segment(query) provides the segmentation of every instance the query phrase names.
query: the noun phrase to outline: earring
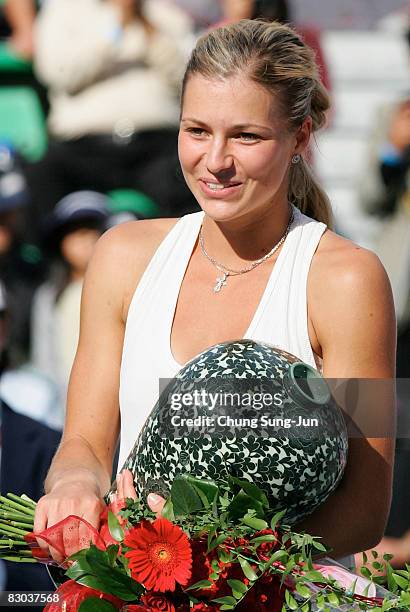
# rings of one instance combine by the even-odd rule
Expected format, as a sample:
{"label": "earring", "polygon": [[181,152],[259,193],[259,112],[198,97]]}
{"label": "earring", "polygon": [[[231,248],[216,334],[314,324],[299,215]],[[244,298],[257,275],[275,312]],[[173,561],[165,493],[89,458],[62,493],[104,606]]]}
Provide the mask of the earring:
{"label": "earring", "polygon": [[300,154],[296,154],[294,155],[293,155],[291,160],[292,164],[297,164],[299,163],[301,159],[301,155]]}

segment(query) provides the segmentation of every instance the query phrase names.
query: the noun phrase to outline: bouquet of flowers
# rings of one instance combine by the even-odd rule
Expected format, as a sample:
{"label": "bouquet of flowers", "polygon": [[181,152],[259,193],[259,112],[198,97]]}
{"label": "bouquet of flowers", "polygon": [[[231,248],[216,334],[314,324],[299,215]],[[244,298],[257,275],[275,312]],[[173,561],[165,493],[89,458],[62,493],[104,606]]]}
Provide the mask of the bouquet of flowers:
{"label": "bouquet of flowers", "polygon": [[35,503],[26,496],[0,496],[0,557],[18,562],[39,562],[56,564],[38,544],[41,538],[65,557],[65,547],[70,538],[81,534],[81,550],[67,559],[64,564],[66,580],[57,590],[58,599],[47,605],[46,612],[136,611],[173,612],[243,610],[271,611],[299,610],[306,612],[317,610],[408,610],[410,606],[410,569],[395,572],[388,566],[389,592],[379,587],[380,578],[373,577],[366,567],[362,578],[326,560],[316,564],[315,558],[328,552],[319,539],[304,533],[296,533],[281,522],[284,513],[272,514],[265,494],[251,482],[232,477],[222,482],[194,478],[190,475],[181,475],[175,479],[161,516],[157,517],[138,499],[114,500],[103,512],[98,531],[81,517],[71,516],[41,533],[32,534]]}

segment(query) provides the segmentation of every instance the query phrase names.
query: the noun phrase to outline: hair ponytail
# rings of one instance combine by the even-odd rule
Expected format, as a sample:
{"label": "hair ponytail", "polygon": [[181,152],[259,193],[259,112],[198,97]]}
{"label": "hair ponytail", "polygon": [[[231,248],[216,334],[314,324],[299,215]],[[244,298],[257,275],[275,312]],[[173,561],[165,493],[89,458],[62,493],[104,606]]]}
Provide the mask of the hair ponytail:
{"label": "hair ponytail", "polygon": [[318,221],[325,223],[329,228],[333,228],[333,218],[329,198],[315,177],[307,161],[302,156],[300,160],[297,164],[292,164],[290,172],[288,198],[302,213]]}

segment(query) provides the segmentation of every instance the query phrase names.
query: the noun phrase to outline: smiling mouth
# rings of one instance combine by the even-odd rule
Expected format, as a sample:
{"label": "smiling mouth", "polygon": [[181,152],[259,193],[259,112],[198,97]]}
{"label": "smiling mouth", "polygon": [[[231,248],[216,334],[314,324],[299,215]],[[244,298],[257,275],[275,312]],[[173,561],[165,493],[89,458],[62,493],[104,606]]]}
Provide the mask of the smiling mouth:
{"label": "smiling mouth", "polygon": [[201,181],[210,189],[214,191],[216,191],[234,187],[241,185],[242,184],[238,182],[234,183],[226,183],[228,184],[210,182],[203,180]]}

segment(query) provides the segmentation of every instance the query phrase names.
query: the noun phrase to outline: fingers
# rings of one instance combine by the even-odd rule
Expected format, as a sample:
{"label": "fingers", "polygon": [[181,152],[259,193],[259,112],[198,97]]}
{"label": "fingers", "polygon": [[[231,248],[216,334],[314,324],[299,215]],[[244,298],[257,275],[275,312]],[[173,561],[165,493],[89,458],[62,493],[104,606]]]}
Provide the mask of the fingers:
{"label": "fingers", "polygon": [[132,472],[129,470],[123,470],[121,474],[122,476],[122,483],[123,487],[124,499],[129,498],[134,500],[138,497],[134,485],[134,480]]}
{"label": "fingers", "polygon": [[[34,520],[34,524],[33,531],[35,533],[40,533],[46,529],[47,525],[47,513],[44,507],[43,497],[38,502],[36,508]],[[48,546],[46,542],[40,538],[37,538],[38,545],[45,551],[48,551]]]}
{"label": "fingers", "polygon": [[89,546],[90,542],[94,540],[94,534],[89,527],[75,517],[82,518],[98,530],[101,512],[104,506],[103,502],[95,492],[85,483],[70,483],[42,497],[37,505],[34,522],[34,533],[40,533],[56,525],[71,515],[74,517],[57,528],[54,533],[52,529],[48,536],[52,538],[53,546],[38,537],[38,543],[44,553],[50,556],[59,564],[63,563],[67,557]]}
{"label": "fingers", "polygon": [[161,513],[166,501],[165,499],[158,495],[153,493],[150,493],[147,498],[147,502],[150,508],[157,516],[157,518],[161,516]]}
{"label": "fingers", "polygon": [[118,474],[116,479],[117,487],[117,495],[119,499],[124,499],[124,495],[123,478],[122,472]]}
{"label": "fingers", "polygon": [[134,481],[132,473],[130,470],[124,470],[118,474],[116,479],[117,489],[117,498],[121,500],[125,500],[126,498],[130,498],[134,500],[138,497],[134,485]]}

